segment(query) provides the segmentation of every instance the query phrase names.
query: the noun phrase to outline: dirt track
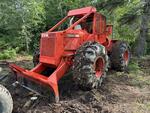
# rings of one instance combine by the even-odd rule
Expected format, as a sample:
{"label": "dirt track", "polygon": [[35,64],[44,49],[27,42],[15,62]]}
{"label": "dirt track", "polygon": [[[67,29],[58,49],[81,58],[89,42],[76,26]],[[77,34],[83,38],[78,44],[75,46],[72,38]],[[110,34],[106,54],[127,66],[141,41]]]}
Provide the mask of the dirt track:
{"label": "dirt track", "polygon": [[[10,71],[6,62],[2,61],[0,61],[0,66],[2,70],[1,69],[0,75],[1,83],[7,87],[10,91],[13,97],[14,103],[14,108],[13,113],[69,113],[149,113],[150,111],[150,69],[149,71],[150,65],[150,57],[149,57],[142,59],[138,60],[139,69],[131,69],[135,67],[131,66],[128,72],[124,73],[125,72],[121,72],[109,71],[109,72],[106,79],[98,90],[95,89],[90,91],[84,91],[74,85],[74,84],[70,77],[65,77],[60,84],[61,94],[61,101],[57,104],[54,102],[53,97],[46,98],[48,93],[44,95],[45,97],[40,96],[25,89],[19,86],[14,87],[12,84],[15,80]],[[33,64],[32,64],[31,60],[22,60],[20,61],[16,61],[17,65],[23,66],[27,68],[32,68]]]}

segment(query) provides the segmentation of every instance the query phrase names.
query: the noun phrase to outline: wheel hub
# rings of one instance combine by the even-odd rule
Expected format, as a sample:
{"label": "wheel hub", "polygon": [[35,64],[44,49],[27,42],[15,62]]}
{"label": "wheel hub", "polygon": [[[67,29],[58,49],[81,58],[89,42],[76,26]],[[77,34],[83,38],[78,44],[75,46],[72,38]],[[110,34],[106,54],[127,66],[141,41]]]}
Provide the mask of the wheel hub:
{"label": "wheel hub", "polygon": [[129,54],[128,50],[126,50],[123,55],[124,60],[126,65],[127,65],[129,58]]}
{"label": "wheel hub", "polygon": [[104,64],[104,59],[102,57],[98,57],[95,62],[95,74],[97,78],[98,76],[98,78],[102,76],[105,63]]}

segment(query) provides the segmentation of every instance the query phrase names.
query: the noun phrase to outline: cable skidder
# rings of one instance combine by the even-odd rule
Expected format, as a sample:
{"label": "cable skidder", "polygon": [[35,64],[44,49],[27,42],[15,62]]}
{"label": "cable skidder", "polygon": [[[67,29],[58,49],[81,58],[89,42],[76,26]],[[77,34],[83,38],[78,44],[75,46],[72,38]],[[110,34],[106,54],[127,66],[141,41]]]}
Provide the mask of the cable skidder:
{"label": "cable skidder", "polygon": [[[73,77],[76,83],[76,84],[80,85],[84,87],[92,88],[96,88],[101,85],[103,78],[105,78],[109,63],[114,69],[122,71],[127,67],[129,60],[130,56],[128,46],[125,42],[110,39],[109,37],[112,33],[112,25],[108,25],[106,22],[106,17],[101,14],[96,12],[96,8],[92,7],[86,7],[80,9],[70,10],[66,16],[52,28],[46,32],[41,34],[40,46],[40,50],[35,52],[33,59],[35,65],[36,65],[33,69],[29,70],[24,69],[14,64],[10,64],[10,67],[17,77],[21,76],[41,84],[49,86],[55,95],[56,102],[60,101],[59,100],[59,93],[58,82],[64,75],[69,69],[71,66],[73,69]],[[48,69],[47,73],[44,72]]]}

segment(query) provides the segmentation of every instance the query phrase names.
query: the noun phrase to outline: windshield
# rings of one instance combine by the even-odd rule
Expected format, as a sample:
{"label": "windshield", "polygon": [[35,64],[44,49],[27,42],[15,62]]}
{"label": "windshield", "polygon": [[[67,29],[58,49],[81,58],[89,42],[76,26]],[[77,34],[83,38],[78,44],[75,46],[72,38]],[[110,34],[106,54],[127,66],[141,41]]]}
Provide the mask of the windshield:
{"label": "windshield", "polygon": [[[62,20],[57,24],[55,24],[57,25],[53,27],[51,31],[61,31],[65,30],[70,27],[72,26],[72,28],[70,29],[79,30],[79,29],[87,31],[88,33],[92,33],[93,31],[92,32],[93,28],[92,30],[93,26],[93,22],[94,14],[90,14],[88,17],[88,19],[85,15],[83,16],[79,15],[81,16],[75,16],[67,17]],[[75,24],[74,25],[74,26],[71,25]]]}
{"label": "windshield", "polygon": [[71,16],[73,17],[69,17],[63,22],[58,26],[57,27],[54,31],[61,31],[65,30],[76,22],[83,17],[77,17]]}

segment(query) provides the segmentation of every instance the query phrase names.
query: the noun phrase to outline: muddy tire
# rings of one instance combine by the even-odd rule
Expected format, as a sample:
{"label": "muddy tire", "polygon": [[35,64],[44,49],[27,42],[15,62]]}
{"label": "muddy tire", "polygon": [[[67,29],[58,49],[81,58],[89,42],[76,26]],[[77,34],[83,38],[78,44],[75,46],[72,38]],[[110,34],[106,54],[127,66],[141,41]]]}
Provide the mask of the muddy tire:
{"label": "muddy tire", "polygon": [[87,88],[89,89],[96,88],[101,85],[103,78],[105,78],[106,74],[106,72],[108,69],[108,58],[107,53],[104,46],[103,46],[96,42],[91,42],[91,41],[82,45],[76,52],[73,63],[73,77],[76,84],[83,88]]}
{"label": "muddy tire", "polygon": [[111,68],[118,71],[122,71],[126,70],[127,67],[130,59],[130,53],[128,44],[122,41],[118,41],[113,45],[111,54],[110,55],[111,64]]}
{"label": "muddy tire", "polygon": [[0,85],[0,113],[12,113],[13,105],[12,97],[11,96],[9,92],[4,86]]}
{"label": "muddy tire", "polygon": [[37,49],[34,51],[33,58],[33,63],[35,67],[39,62],[40,53],[39,49]]}

